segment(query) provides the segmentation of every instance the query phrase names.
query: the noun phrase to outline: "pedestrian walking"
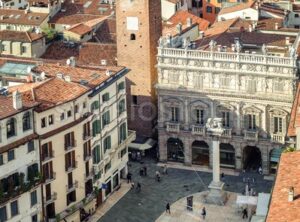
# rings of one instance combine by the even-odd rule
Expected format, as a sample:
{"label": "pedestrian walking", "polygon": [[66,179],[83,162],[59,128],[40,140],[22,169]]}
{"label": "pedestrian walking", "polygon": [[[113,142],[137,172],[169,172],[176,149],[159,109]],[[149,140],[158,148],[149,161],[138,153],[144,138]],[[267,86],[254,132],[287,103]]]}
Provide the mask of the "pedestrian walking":
{"label": "pedestrian walking", "polygon": [[144,174],[144,170],[142,166],[140,169],[140,176],[143,176]]}
{"label": "pedestrian walking", "polygon": [[136,187],[137,192],[140,192],[141,190],[141,185],[138,181],[137,185],[137,189]]}
{"label": "pedestrian walking", "polygon": [[258,169],[258,172],[261,176],[263,173],[263,171],[261,165]]}
{"label": "pedestrian walking", "polygon": [[160,175],[159,171],[156,171],[156,178],[159,183],[160,181]]}
{"label": "pedestrian walking", "polygon": [[131,184],[131,189],[135,189],[134,188],[135,185],[133,181]]}
{"label": "pedestrian walking", "polygon": [[163,170],[163,172],[166,176],[168,174],[167,171],[167,165],[165,163]]}
{"label": "pedestrian walking", "polygon": [[202,213],[201,213],[203,220],[205,220],[206,214],[206,208],[204,206],[202,209]]}
{"label": "pedestrian walking", "polygon": [[170,210],[170,203],[168,202],[166,206],[166,212],[170,214],[171,213]]}
{"label": "pedestrian walking", "polygon": [[127,183],[131,183],[132,181],[132,174],[129,172],[127,175]]}
{"label": "pedestrian walking", "polygon": [[144,175],[147,176],[147,167],[145,165],[143,169],[144,169]]}
{"label": "pedestrian walking", "polygon": [[248,216],[248,212],[246,208],[244,208],[244,210],[242,212],[242,216],[243,220],[245,217],[247,220]]}

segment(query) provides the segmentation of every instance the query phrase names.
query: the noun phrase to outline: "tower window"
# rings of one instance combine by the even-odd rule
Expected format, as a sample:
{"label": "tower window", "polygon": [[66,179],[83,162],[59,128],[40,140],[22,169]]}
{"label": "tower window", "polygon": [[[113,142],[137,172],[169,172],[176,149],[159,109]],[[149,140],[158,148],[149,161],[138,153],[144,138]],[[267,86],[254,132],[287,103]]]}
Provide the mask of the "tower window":
{"label": "tower window", "polygon": [[137,105],[137,97],[138,96],[134,95],[132,97],[132,103],[135,105]]}
{"label": "tower window", "polygon": [[131,34],[130,36],[130,40],[136,40],[136,35],[135,34]]}

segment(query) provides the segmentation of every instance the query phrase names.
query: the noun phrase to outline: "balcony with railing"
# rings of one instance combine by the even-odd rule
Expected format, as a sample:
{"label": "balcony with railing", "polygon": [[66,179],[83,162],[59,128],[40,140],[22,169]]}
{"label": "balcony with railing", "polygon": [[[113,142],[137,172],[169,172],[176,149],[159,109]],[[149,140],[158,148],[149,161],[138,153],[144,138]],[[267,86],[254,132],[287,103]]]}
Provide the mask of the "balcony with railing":
{"label": "balcony with railing", "polygon": [[166,123],[166,130],[169,132],[174,132],[178,133],[180,130],[180,123],[179,123],[170,122]]}
{"label": "balcony with railing", "polygon": [[57,193],[55,192],[49,196],[44,197],[44,204],[47,205],[55,201],[56,199],[57,201]]}
{"label": "balcony with railing", "polygon": [[91,170],[87,173],[85,173],[85,181],[87,181],[93,178],[94,174],[93,168],[92,170]]}
{"label": "balcony with railing", "polygon": [[284,144],[285,142],[285,135],[281,133],[274,133],[272,134],[271,135],[271,141],[275,143],[279,143]]}
{"label": "balcony with railing", "polygon": [[65,142],[64,146],[66,151],[69,151],[76,147],[77,143],[76,144],[76,140],[72,140],[68,142]]}
{"label": "balcony with railing", "polygon": [[78,161],[73,161],[70,165],[66,165],[66,169],[65,167],[67,173],[71,172],[72,171],[78,167]]}
{"label": "balcony with railing", "polygon": [[204,125],[193,125],[192,128],[192,134],[195,135],[200,135],[204,136],[206,132],[206,129]]}
{"label": "balcony with railing", "polygon": [[244,130],[244,139],[247,140],[254,141],[258,141],[258,131],[254,130]]}
{"label": "balcony with railing", "polygon": [[223,133],[222,136],[223,137],[227,138],[231,138],[232,136],[232,129],[228,128],[225,128]]}
{"label": "balcony with railing", "polygon": [[54,150],[50,150],[52,151],[48,151],[48,153],[42,153],[42,162],[46,162],[54,158]]}
{"label": "balcony with railing", "polygon": [[47,184],[51,182],[56,179],[56,173],[54,172],[50,173],[48,175],[44,175],[44,183]]}
{"label": "balcony with railing", "polygon": [[92,138],[92,135],[90,131],[86,132],[84,132],[83,135],[83,139],[84,141],[88,140]]}
{"label": "balcony with railing", "polygon": [[77,187],[78,189],[78,181],[74,181],[76,182],[66,185],[66,192],[68,193],[74,191]]}

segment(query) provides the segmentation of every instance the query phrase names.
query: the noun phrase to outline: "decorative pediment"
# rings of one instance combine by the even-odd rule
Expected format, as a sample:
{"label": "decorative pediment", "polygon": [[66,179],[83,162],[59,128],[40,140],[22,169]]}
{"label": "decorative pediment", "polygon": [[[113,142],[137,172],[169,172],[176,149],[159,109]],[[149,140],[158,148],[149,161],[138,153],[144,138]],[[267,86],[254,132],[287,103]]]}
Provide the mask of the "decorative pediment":
{"label": "decorative pediment", "polygon": [[247,106],[243,107],[243,108],[242,110],[244,115],[247,114],[259,114],[263,112],[262,110],[257,107],[252,105],[253,106]]}
{"label": "decorative pediment", "polygon": [[166,106],[170,107],[175,106],[182,106],[184,104],[183,101],[177,98],[173,97],[170,97],[165,99],[164,98],[163,102]]}
{"label": "decorative pediment", "polygon": [[284,116],[288,115],[288,111],[287,113],[286,111],[279,108],[271,108],[269,112],[271,115],[276,116],[280,116],[284,117]]}
{"label": "decorative pediment", "polygon": [[221,111],[234,111],[236,108],[230,104],[228,103],[221,103],[217,106],[217,110],[220,112]]}
{"label": "decorative pediment", "polygon": [[197,101],[194,101],[190,103],[190,106],[192,109],[197,108],[201,108],[206,109],[210,106],[208,104],[200,100],[195,100]]}

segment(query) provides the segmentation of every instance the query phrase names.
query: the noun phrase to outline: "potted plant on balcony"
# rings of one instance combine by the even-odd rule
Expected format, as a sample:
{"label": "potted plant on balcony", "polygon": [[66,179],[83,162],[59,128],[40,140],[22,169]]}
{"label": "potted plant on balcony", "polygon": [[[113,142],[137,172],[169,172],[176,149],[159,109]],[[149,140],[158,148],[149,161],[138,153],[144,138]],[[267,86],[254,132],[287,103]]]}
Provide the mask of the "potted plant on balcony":
{"label": "potted plant on balcony", "polygon": [[56,217],[56,221],[59,222],[61,219],[60,214],[57,214]]}
{"label": "potted plant on balcony", "polygon": [[24,173],[20,173],[19,176],[18,180],[19,178],[19,185],[22,191],[26,191],[25,190],[26,187],[24,182],[25,174]]}

